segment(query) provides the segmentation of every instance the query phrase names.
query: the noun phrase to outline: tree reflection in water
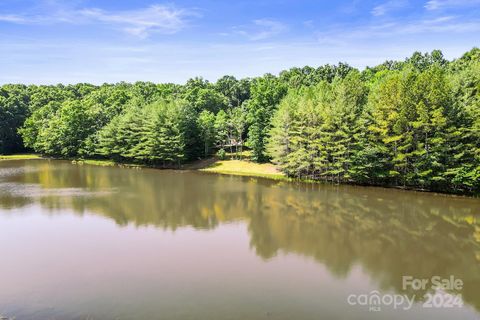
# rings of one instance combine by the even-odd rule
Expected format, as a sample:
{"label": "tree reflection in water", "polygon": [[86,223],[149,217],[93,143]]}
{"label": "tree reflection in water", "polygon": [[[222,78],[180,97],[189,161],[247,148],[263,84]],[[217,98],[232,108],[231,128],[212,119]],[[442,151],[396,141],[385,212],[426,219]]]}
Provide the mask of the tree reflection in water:
{"label": "tree reflection in water", "polygon": [[462,293],[465,302],[480,310],[480,200],[476,199],[379,188],[322,185],[280,182],[261,179],[204,174],[197,172],[123,169],[116,167],[76,166],[65,161],[6,161],[0,163],[0,207],[8,213],[8,209],[23,207],[38,202],[52,214],[59,214],[61,209],[68,208],[81,215],[91,213],[111,218],[119,225],[153,226],[170,230],[189,226],[199,229],[212,229],[222,223],[240,221],[248,225],[252,247],[263,260],[273,257],[280,251],[293,253],[310,257],[323,264],[338,278],[346,277],[355,265],[360,264],[378,284],[381,289],[403,293],[401,280],[403,275],[410,275],[416,278],[429,278],[433,275],[448,277],[452,275],[465,281]]}

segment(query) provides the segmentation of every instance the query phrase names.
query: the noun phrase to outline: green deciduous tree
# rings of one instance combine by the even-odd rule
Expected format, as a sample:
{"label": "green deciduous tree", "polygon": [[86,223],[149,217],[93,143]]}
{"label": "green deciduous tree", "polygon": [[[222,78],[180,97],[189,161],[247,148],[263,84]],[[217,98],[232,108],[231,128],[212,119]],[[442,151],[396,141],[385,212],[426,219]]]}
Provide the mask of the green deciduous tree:
{"label": "green deciduous tree", "polygon": [[5,154],[17,152],[24,150],[24,146],[18,130],[22,125],[29,113],[28,102],[29,104],[29,97],[26,86],[22,85],[6,85],[1,87],[0,88],[0,154]]}
{"label": "green deciduous tree", "polygon": [[198,117],[197,123],[201,134],[201,138],[204,144],[204,155],[206,158],[209,154],[210,150],[213,145],[215,141],[215,116],[212,112],[207,110],[203,110]]}

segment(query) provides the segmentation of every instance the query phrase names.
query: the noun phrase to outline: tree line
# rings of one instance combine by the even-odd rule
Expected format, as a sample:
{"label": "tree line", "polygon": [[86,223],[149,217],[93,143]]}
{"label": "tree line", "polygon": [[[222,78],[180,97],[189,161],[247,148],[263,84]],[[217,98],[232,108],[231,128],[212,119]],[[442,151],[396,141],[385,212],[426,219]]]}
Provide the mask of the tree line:
{"label": "tree line", "polygon": [[102,158],[155,165],[171,166],[210,156],[216,152],[222,157],[226,151],[234,154],[244,147],[251,149],[253,162],[272,161],[290,177],[346,183],[404,186],[451,192],[478,193],[480,189],[480,49],[474,48],[458,59],[447,61],[439,50],[424,54],[417,52],[403,61],[388,61],[361,71],[343,63],[316,68],[308,67],[285,70],[277,76],[267,74],[261,77],[238,80],[231,76],[224,76],[214,83],[198,78],[188,80],[184,85],[143,82],[95,85],[87,84],[44,86],[12,84],[0,86],[0,155],[30,150],[50,156],[70,158]]}

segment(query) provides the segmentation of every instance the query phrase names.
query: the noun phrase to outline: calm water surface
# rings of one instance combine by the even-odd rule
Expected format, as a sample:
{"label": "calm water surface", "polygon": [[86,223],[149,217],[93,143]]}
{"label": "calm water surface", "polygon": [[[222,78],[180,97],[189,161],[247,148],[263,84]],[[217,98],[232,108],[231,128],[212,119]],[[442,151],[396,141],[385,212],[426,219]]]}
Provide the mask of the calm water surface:
{"label": "calm water surface", "polygon": [[[347,319],[480,319],[480,200],[476,199],[375,188],[297,184],[256,179],[187,172],[72,165],[64,161],[33,160],[29,161],[0,161],[0,315],[18,320],[29,319]],[[448,292],[462,295],[464,306],[452,308],[423,308],[424,294],[433,291],[429,288],[416,291],[401,288],[403,275],[421,278],[454,276],[464,281],[463,289]],[[346,299],[351,295],[371,294],[373,290],[382,295],[415,295],[415,303],[409,311],[383,304],[378,312],[363,305],[350,305]]]}

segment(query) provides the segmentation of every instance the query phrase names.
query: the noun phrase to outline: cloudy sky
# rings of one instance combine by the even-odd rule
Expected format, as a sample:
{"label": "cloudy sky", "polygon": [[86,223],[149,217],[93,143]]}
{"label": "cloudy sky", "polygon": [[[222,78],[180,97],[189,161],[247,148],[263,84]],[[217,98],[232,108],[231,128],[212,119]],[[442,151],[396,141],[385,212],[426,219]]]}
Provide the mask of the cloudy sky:
{"label": "cloudy sky", "polygon": [[447,58],[455,58],[475,46],[480,46],[480,0],[394,0],[372,1],[348,0],[341,1],[299,0],[243,0],[155,1],[73,0],[69,1],[51,0],[30,1],[20,0],[1,0],[0,5],[0,83],[27,83],[44,84],[85,82],[96,83],[125,81],[184,82],[190,77],[201,76],[212,81],[225,74],[241,77],[262,75],[267,72],[276,73],[287,68],[306,65],[317,66],[327,63],[346,62],[359,68],[380,63],[388,59],[402,59],[416,50],[423,52],[441,48]]}

